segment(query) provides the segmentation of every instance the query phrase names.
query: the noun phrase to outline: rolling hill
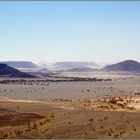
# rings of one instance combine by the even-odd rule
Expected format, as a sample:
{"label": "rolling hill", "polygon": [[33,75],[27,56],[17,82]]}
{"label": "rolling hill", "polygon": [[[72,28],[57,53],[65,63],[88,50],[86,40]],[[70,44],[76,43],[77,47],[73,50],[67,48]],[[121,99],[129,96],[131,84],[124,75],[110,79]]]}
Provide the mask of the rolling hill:
{"label": "rolling hill", "polygon": [[123,71],[136,72],[140,72],[140,63],[136,61],[132,60],[125,60],[127,61],[123,61],[112,65],[107,66],[104,68],[103,69],[103,70],[112,71]]}
{"label": "rolling hill", "polygon": [[18,70],[9,66],[6,64],[0,64],[0,77],[12,77],[25,78],[35,78],[36,76],[28,74],[29,73],[25,73]]}

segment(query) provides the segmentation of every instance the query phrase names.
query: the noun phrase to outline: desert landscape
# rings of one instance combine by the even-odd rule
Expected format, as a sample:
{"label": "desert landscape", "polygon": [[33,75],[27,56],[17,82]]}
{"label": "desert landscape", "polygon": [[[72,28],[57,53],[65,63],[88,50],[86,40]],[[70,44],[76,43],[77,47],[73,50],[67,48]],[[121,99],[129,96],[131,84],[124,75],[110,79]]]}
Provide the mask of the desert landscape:
{"label": "desert landscape", "polygon": [[140,139],[140,4],[139,0],[115,0],[50,0],[0,0],[0,139],[92,139]]}
{"label": "desert landscape", "polygon": [[[118,139],[127,138],[140,138],[140,84],[140,77],[138,74],[130,73],[110,72],[94,72],[90,73],[85,72],[86,76],[82,77],[83,76],[79,77],[81,73],[79,73],[79,76],[70,77],[69,71],[66,78],[66,71],[65,73],[65,77],[58,76],[52,76],[41,78],[1,78],[0,81],[0,138],[3,139],[24,139],[44,138],[53,139],[72,139],[79,138],[77,139],[109,138]],[[91,75],[97,78],[89,78],[88,75],[91,77]],[[102,75],[107,75],[102,78],[101,80]]]}

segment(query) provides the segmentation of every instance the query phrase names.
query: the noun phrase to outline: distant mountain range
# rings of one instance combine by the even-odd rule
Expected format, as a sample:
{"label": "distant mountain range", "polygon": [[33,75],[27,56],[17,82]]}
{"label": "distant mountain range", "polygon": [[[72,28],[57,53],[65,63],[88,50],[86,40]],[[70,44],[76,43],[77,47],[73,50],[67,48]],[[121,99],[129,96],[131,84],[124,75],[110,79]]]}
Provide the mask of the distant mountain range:
{"label": "distant mountain range", "polygon": [[95,64],[97,63],[91,62],[58,62],[53,65],[57,68],[63,69],[65,68],[66,70],[64,71],[69,72],[85,72],[100,71],[104,70],[107,71],[120,71],[135,72],[140,72],[140,63],[136,61],[132,60],[125,60],[127,61],[123,61],[115,64],[105,66],[104,68],[100,69],[99,70],[99,65]]}
{"label": "distant mountain range", "polygon": [[104,68],[103,69],[103,70],[112,71],[125,71],[134,72],[132,71],[136,72],[140,72],[140,63],[136,61],[132,60],[125,60],[127,61],[123,61],[112,65],[107,66]]}
{"label": "distant mountain range", "polygon": [[13,77],[26,78],[34,78],[37,76],[31,75],[27,73],[22,72],[16,69],[11,67],[6,64],[0,64],[0,76],[3,77]]}
{"label": "distant mountain range", "polygon": [[71,62],[68,61],[64,62],[55,62],[57,63],[53,64],[53,67],[57,68],[66,69],[80,68],[91,67],[92,68],[99,67],[96,63],[92,62]]}
{"label": "distant mountain range", "polygon": [[16,68],[35,68],[39,67],[35,64],[29,61],[2,61],[4,62],[0,62],[1,63],[7,64],[9,66]]}
{"label": "distant mountain range", "polygon": [[18,77],[24,78],[31,78],[35,76],[28,74],[30,72],[48,73],[56,71],[71,72],[84,72],[101,71],[119,71],[136,72],[140,72],[140,63],[136,61],[132,60],[127,60],[114,64],[105,66],[105,67],[101,69],[96,63],[92,62],[57,62],[50,67],[45,65],[39,67],[39,66],[29,61],[9,61],[1,62],[0,65],[0,76]]}

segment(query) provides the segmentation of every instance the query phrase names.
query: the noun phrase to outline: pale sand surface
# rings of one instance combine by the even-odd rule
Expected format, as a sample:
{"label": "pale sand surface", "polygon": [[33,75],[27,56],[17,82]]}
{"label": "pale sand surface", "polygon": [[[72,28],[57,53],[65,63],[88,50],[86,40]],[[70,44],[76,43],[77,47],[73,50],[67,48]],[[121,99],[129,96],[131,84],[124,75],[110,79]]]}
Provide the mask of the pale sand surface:
{"label": "pale sand surface", "polygon": [[140,76],[140,74],[139,73],[131,72],[110,72],[100,71],[86,72],[64,72],[66,71],[62,72],[58,75],[70,77],[89,77],[104,78],[124,78],[135,77]]}
{"label": "pale sand surface", "polygon": [[43,138],[72,139],[77,138],[81,139],[94,138],[118,138],[122,139],[125,138],[129,139],[140,138],[140,77],[136,76],[137,77],[125,77],[110,81],[98,82],[41,82],[39,84],[28,82],[25,85],[17,83],[15,84],[0,84],[0,138],[33,138]]}
{"label": "pale sand surface", "polygon": [[34,85],[29,85],[30,83],[25,84],[27,85],[14,84],[14,85],[10,83],[11,84],[4,84],[0,85],[0,96],[8,97],[18,99],[30,99],[34,100],[45,99],[54,99],[58,98],[73,99],[79,100],[77,99],[84,99],[89,98],[96,99],[104,97],[107,95],[126,95],[140,91],[140,87],[139,82],[140,84],[140,79],[139,77],[133,78],[135,77],[131,78],[130,77],[128,78],[121,78],[117,80],[108,81],[102,82],[89,82],[85,81],[81,82],[49,82],[49,85],[47,82],[36,85],[36,83],[31,83]]}

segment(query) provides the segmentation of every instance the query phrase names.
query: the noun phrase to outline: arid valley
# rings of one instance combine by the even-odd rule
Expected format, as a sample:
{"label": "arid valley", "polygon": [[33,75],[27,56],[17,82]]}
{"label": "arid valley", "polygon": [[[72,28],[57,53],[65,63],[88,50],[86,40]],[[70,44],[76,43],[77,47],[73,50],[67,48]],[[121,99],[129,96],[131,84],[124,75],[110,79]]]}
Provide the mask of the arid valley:
{"label": "arid valley", "polygon": [[[20,139],[24,138],[29,139],[39,138],[58,139],[72,139],[79,138],[77,139],[110,138],[117,138],[121,139],[126,138],[132,139],[136,138],[140,138],[140,75],[136,73],[121,73],[113,72],[115,73],[107,72],[101,73],[97,72],[87,73],[75,73],[76,76],[71,77],[71,73],[63,73],[63,76],[53,76],[38,78],[1,78],[0,81],[0,138],[13,139],[17,138]],[[91,77],[97,77],[95,78],[87,78],[89,73]],[[82,76],[85,74],[87,76]]]}
{"label": "arid valley", "polygon": [[140,139],[140,0],[48,0],[0,0],[0,139],[83,139]]}

